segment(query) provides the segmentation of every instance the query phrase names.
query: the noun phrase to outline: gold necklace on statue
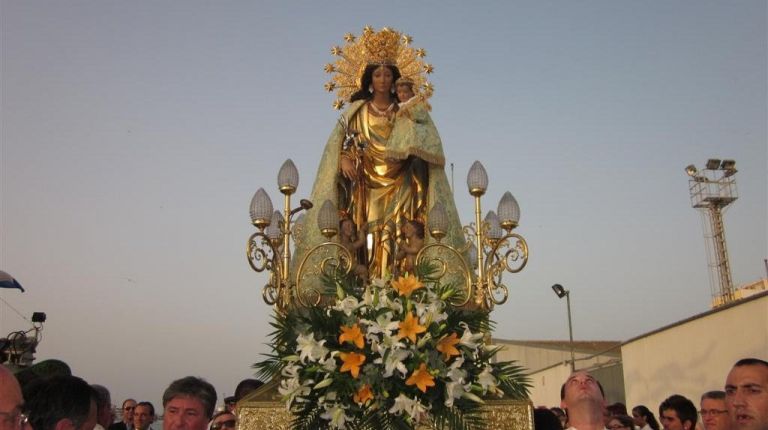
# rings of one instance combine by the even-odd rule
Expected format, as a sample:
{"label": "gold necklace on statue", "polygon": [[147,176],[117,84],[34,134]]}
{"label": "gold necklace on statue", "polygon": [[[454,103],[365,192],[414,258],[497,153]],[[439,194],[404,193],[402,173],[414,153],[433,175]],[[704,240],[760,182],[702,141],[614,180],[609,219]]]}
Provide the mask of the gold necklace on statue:
{"label": "gold necklace on statue", "polygon": [[369,104],[373,111],[372,113],[376,116],[389,116],[393,110],[396,104],[394,102],[390,104],[387,108],[383,110],[376,106],[376,104],[372,101],[370,101]]}

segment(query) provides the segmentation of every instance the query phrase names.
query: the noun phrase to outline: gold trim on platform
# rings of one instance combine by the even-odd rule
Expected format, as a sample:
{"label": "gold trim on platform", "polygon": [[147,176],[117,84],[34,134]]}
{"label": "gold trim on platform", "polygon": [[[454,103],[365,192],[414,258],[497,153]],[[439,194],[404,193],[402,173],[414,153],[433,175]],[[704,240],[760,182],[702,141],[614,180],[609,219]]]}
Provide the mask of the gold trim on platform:
{"label": "gold trim on platform", "polygon": [[[238,403],[236,412],[238,420],[237,430],[291,430],[290,423],[293,417],[286,408],[285,403],[280,400],[280,396],[277,392],[277,381],[272,381]],[[487,400],[484,409],[486,416],[487,428],[495,430],[533,430],[533,404],[527,400],[503,400]],[[419,430],[428,430],[432,427],[419,427]]]}

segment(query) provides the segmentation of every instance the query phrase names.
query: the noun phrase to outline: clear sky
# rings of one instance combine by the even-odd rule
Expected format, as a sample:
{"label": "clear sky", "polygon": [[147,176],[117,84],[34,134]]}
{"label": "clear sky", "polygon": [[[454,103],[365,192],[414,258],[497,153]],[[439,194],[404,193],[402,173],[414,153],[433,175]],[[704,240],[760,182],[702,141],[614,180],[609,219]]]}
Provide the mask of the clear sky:
{"label": "clear sky", "polygon": [[506,189],[514,193],[522,209],[520,232],[532,248],[529,264],[520,275],[506,277],[512,298],[491,315],[499,323],[495,337],[510,339],[565,339],[568,335],[565,303],[549,289],[556,282],[571,290],[575,339],[582,340],[625,340],[709,309],[710,289],[700,215],[690,206],[685,166],[714,158],[735,158],[740,197],[724,216],[734,282],[740,285],[766,276],[768,167],[766,143],[766,1],[654,1],[402,2],[14,1],[0,1],[1,61],[0,268],[16,277],[28,291],[0,290],[0,335],[27,328],[33,310],[49,315],[37,359],[60,358],[84,379],[110,387],[115,404],[130,396],[159,404],[163,388],[173,379],[190,374],[207,377],[222,395],[231,395],[237,382],[253,374],[249,367],[264,352],[270,311],[260,297],[266,277],[251,271],[244,256],[246,238],[253,232],[247,211],[252,194],[263,186],[277,203],[276,171],[290,157],[300,170],[299,199],[309,195],[321,152],[338,113],[331,108],[333,97],[322,89],[331,46],[343,44],[344,32],[359,34],[364,25],[389,26],[410,34],[435,66],[433,113],[449,162],[455,165],[456,200],[465,223],[473,215],[464,180],[473,160],[482,160],[491,180],[483,209],[494,209]]}

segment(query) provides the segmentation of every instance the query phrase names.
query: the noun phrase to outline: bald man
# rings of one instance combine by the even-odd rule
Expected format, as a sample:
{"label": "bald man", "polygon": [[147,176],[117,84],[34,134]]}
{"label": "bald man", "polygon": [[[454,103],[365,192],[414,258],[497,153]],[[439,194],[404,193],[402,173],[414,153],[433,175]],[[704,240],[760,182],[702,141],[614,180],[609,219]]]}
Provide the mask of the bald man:
{"label": "bald man", "polygon": [[21,390],[17,380],[11,371],[4,366],[0,364],[0,430],[24,430],[27,426],[27,417],[21,413],[24,407],[24,403]]}

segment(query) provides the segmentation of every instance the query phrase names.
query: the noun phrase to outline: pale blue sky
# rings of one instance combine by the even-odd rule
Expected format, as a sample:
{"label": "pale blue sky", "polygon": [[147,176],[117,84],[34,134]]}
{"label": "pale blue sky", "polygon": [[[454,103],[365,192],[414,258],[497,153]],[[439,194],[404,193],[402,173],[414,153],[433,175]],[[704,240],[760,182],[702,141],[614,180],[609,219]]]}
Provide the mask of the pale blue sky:
{"label": "pale blue sky", "polygon": [[[247,206],[257,187],[265,187],[277,202],[276,173],[285,158],[292,158],[302,174],[297,198],[308,196],[323,146],[337,115],[321,85],[328,79],[321,69],[345,32],[359,33],[364,25],[390,26],[410,34],[435,66],[433,112],[449,161],[455,164],[456,200],[466,223],[473,212],[464,177],[473,160],[482,160],[492,181],[483,208],[493,210],[504,191],[511,191],[522,206],[520,231],[532,247],[529,265],[520,275],[507,277],[512,299],[493,313],[499,339],[567,339],[566,306],[548,288],[558,282],[571,290],[575,338],[624,340],[708,309],[710,294],[702,229],[697,212],[690,206],[684,166],[714,157],[737,159],[740,198],[726,214],[725,223],[734,280],[738,285],[765,277],[768,168],[766,141],[766,1],[678,1],[382,2],[0,1],[2,112],[0,183],[0,268],[14,275],[28,291],[2,290],[0,296],[27,317],[40,310],[49,314],[38,358],[63,358],[80,377],[110,387],[116,404],[128,395],[158,403],[169,381],[188,374],[204,376],[228,396],[265,349],[270,309],[262,302],[260,289],[266,278],[251,271],[244,257],[245,241],[252,231]],[[0,335],[31,325],[0,301]]]}

